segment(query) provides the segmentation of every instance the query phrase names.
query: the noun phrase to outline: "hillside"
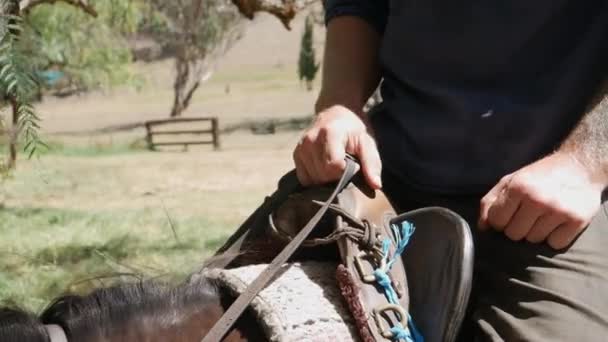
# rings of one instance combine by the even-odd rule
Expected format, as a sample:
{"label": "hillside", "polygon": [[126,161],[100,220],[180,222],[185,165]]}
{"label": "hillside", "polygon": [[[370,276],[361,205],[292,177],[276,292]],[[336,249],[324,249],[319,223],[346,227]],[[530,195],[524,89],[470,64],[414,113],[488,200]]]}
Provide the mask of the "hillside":
{"label": "hillside", "polygon": [[[309,115],[317,92],[306,92],[299,83],[296,70],[300,39],[304,18],[302,14],[293,21],[293,31],[286,31],[279,21],[267,14],[259,14],[254,20],[247,22],[244,36],[217,64],[216,71],[210,80],[204,84],[196,94],[190,109],[185,115],[214,115],[220,117],[221,125],[252,118],[296,116]],[[44,119],[43,126],[47,132],[64,132],[87,131],[109,126],[167,117],[172,99],[172,81],[173,65],[171,59],[148,64],[138,63],[132,68],[145,80],[143,88],[139,91],[125,87],[105,92],[99,92],[63,99],[48,97],[38,107]],[[316,26],[316,43],[319,58],[322,54],[323,27]]]}

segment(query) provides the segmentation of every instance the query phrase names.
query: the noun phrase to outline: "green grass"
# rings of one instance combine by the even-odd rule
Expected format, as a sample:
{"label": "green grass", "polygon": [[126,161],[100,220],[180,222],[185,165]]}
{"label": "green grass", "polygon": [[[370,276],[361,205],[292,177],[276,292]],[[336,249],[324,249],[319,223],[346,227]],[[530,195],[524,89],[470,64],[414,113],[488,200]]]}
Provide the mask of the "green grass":
{"label": "green grass", "polygon": [[297,81],[297,75],[296,71],[286,67],[261,68],[255,67],[246,67],[238,70],[220,70],[213,76],[209,82],[209,84],[229,84],[236,83],[240,84],[247,83],[258,83],[262,82],[264,83],[276,81],[285,82],[290,82]]}
{"label": "green grass", "polygon": [[105,143],[93,142],[81,145],[67,145],[57,141],[51,141],[47,143],[48,149],[42,150],[40,154],[43,155],[49,154],[56,155],[78,157],[92,157],[112,155],[123,154],[147,151],[142,140],[138,140],[133,142],[109,142]]}
{"label": "green grass", "polygon": [[[53,155],[57,156],[78,157],[92,157],[116,155],[141,152],[146,152],[147,150],[143,139],[139,139],[131,141],[107,141],[103,142],[97,141],[93,141],[77,144],[67,144],[60,141],[47,138],[43,138],[43,141],[46,146],[41,146],[37,153],[38,156]],[[4,142],[0,141],[0,156],[6,155],[8,150],[7,146]],[[19,145],[18,153],[23,154],[23,148]]]}
{"label": "green grass", "polygon": [[169,281],[174,281],[199,268],[202,260],[223,243],[230,232],[225,221],[211,221],[201,217],[171,218],[171,224],[165,211],[139,210],[123,210],[94,212],[47,208],[5,208],[0,210],[0,286],[0,304],[15,304],[34,311],[41,311],[51,299],[66,292],[84,292],[94,287],[114,282],[152,277],[163,277]]}

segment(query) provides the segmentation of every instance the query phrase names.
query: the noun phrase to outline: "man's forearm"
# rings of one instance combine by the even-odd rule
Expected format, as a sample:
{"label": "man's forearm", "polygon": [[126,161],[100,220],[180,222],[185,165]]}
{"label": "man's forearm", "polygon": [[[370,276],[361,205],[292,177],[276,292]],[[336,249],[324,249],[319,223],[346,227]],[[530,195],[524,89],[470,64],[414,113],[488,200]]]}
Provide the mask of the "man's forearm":
{"label": "man's forearm", "polygon": [[605,82],[604,86],[596,99],[593,103],[593,106],[578,124],[570,135],[561,146],[560,151],[567,152],[571,154],[585,166],[589,171],[592,178],[605,186],[608,186],[608,86],[608,82]]}
{"label": "man's forearm", "polygon": [[360,115],[366,102],[378,85],[380,80],[380,70],[378,58],[381,35],[367,22],[361,18],[350,16],[334,18],[328,25],[324,60],[322,88],[315,107],[317,113],[335,105],[342,105]]}

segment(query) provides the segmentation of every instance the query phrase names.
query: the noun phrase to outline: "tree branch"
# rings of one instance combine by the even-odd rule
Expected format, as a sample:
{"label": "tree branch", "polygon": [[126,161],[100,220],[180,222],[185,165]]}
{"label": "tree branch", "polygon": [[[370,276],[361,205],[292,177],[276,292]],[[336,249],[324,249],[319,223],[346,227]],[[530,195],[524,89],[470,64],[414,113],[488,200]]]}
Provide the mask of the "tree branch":
{"label": "tree branch", "polygon": [[93,6],[88,3],[88,0],[22,0],[20,3],[20,7],[22,12],[26,13],[34,7],[38,5],[45,4],[53,4],[57,2],[63,2],[81,9],[82,10],[93,17],[97,17],[98,15],[97,11],[93,7]]}
{"label": "tree branch", "polygon": [[290,23],[297,13],[312,4],[319,0],[232,0],[242,14],[249,19],[253,19],[255,13],[260,11],[267,12],[274,15],[276,17],[282,22],[286,29],[291,30]]}

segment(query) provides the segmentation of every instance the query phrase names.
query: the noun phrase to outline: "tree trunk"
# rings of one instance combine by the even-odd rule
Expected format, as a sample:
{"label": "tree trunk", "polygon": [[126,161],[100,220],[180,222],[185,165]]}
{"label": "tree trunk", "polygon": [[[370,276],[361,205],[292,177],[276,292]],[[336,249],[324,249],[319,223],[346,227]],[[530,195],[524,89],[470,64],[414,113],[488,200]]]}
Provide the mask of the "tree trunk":
{"label": "tree trunk", "polygon": [[188,63],[184,60],[178,55],[175,60],[175,64],[176,74],[174,85],[174,97],[173,106],[171,112],[170,117],[177,117],[181,115],[185,108],[183,108],[183,98],[186,86],[190,71],[189,68]]}
{"label": "tree trunk", "polygon": [[181,116],[181,115],[185,109],[182,104],[181,95],[176,89],[176,91],[174,95],[174,101],[172,109],[170,115],[171,118],[173,118]]}
{"label": "tree trunk", "polygon": [[15,98],[12,95],[10,98],[10,104],[12,108],[12,123],[11,128],[9,132],[9,157],[7,165],[7,169],[11,170],[16,168],[17,153],[17,147],[19,132],[19,128],[18,121],[19,123],[18,108],[18,104]]}
{"label": "tree trunk", "polygon": [[174,101],[170,116],[173,117],[179,117],[189,106],[192,98],[195,92],[200,86],[200,75],[196,72],[192,72],[192,67],[189,62],[177,57],[176,58],[176,77],[174,85]]}
{"label": "tree trunk", "polygon": [[183,110],[187,109],[189,106],[194,93],[198,88],[200,85],[200,81],[197,81],[187,90],[186,95],[183,100],[182,105]]}
{"label": "tree trunk", "polygon": [[313,81],[307,79],[306,82],[306,87],[307,91],[312,91],[313,89]]}

